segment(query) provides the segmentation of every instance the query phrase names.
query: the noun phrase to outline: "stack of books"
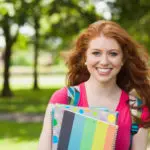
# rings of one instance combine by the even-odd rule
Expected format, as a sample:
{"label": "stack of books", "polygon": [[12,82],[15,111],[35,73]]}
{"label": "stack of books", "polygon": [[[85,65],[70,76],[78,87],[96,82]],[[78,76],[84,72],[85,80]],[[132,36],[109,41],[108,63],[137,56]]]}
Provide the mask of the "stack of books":
{"label": "stack of books", "polygon": [[102,108],[93,107],[91,108],[87,108],[68,105],[55,104],[53,108],[52,114],[52,150],[111,150],[115,149],[115,144],[118,127],[116,124],[117,120],[118,112],[114,112],[106,110]]}

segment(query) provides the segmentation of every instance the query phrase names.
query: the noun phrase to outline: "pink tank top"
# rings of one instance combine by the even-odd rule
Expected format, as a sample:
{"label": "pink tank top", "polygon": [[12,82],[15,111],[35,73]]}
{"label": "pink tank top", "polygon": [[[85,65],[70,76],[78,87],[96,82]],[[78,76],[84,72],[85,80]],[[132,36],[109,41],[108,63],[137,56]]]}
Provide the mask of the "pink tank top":
{"label": "pink tank top", "polygon": [[[120,112],[119,113],[118,118],[118,126],[119,126],[116,143],[116,150],[129,150],[130,142],[130,135],[131,125],[132,121],[131,120],[130,111],[128,103],[129,96],[128,95],[125,91],[122,90],[121,97],[120,95],[120,100],[117,106],[116,111]],[[55,92],[52,96],[49,102],[54,104],[57,103],[66,104],[68,103],[67,96],[67,88],[65,87]],[[83,82],[79,85],[80,91],[80,97],[79,101],[78,106],[83,107],[89,107],[86,95],[86,90]],[[142,120],[145,120],[150,114],[149,115],[147,109],[145,113],[142,113]]]}

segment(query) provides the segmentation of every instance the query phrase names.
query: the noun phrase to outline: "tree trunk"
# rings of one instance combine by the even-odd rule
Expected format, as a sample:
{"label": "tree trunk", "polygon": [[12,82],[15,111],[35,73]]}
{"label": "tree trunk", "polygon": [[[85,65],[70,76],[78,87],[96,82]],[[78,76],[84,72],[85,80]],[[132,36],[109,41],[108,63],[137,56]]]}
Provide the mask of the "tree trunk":
{"label": "tree trunk", "polygon": [[4,58],[4,68],[3,79],[4,79],[3,83],[2,96],[5,97],[9,97],[13,95],[11,89],[10,90],[9,79],[10,75],[9,70],[10,62],[11,50],[10,45],[6,45],[5,53]]}
{"label": "tree trunk", "polygon": [[34,49],[34,71],[33,75],[34,79],[34,83],[33,88],[34,90],[39,89],[38,84],[38,69],[37,71],[38,63],[38,52],[36,43],[35,42]]}
{"label": "tree trunk", "polygon": [[35,18],[34,22],[35,20],[35,30],[36,30],[35,34],[34,49],[34,74],[33,72],[34,82],[33,89],[35,90],[39,89],[38,82],[38,69],[37,71],[38,63],[38,56],[39,42],[39,24],[38,20],[39,22],[38,18],[39,17]]}
{"label": "tree trunk", "polygon": [[9,18],[7,14],[5,17],[5,19],[2,25],[4,31],[4,35],[6,40],[4,41],[6,41],[6,45],[4,55],[4,68],[3,79],[4,79],[3,83],[3,87],[1,95],[4,97],[12,96],[12,92],[9,85],[9,81],[10,73],[9,74],[10,61],[11,53],[12,41],[10,33]]}

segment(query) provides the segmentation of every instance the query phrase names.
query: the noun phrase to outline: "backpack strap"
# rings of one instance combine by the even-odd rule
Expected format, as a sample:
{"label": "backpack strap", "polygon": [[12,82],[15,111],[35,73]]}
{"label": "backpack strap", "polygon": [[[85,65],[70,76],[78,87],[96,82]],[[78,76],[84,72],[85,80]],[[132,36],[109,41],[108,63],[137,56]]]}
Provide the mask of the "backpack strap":
{"label": "backpack strap", "polygon": [[68,104],[71,105],[77,106],[79,102],[80,96],[80,90],[79,86],[71,86],[67,88]]}
{"label": "backpack strap", "polygon": [[133,136],[138,132],[139,128],[139,123],[137,119],[135,119],[135,117],[137,118],[141,118],[142,110],[141,108],[134,109],[133,107],[138,107],[142,105],[142,100],[137,97],[135,97],[131,95],[129,95],[129,101],[131,116],[132,121],[130,135],[131,135],[130,138],[130,147],[129,149],[131,150],[132,146],[132,144]]}
{"label": "backpack strap", "polygon": [[129,102],[131,115],[132,123],[131,132],[133,135],[137,133],[139,128],[139,123],[138,119],[134,119],[137,118],[141,118],[142,110],[142,108],[139,108],[135,109],[132,107],[140,107],[142,104],[142,100],[137,97],[135,97],[131,95],[129,95]]}

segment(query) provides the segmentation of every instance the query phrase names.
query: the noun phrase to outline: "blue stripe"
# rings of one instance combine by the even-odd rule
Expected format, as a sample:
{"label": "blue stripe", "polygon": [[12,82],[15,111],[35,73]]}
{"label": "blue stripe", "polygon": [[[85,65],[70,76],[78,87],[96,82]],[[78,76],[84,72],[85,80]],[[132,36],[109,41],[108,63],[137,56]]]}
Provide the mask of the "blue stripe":
{"label": "blue stripe", "polygon": [[74,87],[69,87],[68,90],[68,95],[71,99],[71,100],[69,104],[76,106],[78,105],[79,100],[80,96],[80,92]]}
{"label": "blue stripe", "polygon": [[74,89],[71,87],[68,88],[69,92],[69,96],[73,97],[74,95]]}
{"label": "blue stripe", "polygon": [[73,105],[76,106],[78,105],[78,103],[80,95],[79,90],[78,92],[75,88],[74,91],[75,89],[75,95]]}
{"label": "blue stripe", "polygon": [[82,134],[84,130],[84,127],[85,117],[83,117],[79,115],[75,115],[75,116],[72,129],[69,143],[68,150],[80,150],[80,144],[82,140]]}

